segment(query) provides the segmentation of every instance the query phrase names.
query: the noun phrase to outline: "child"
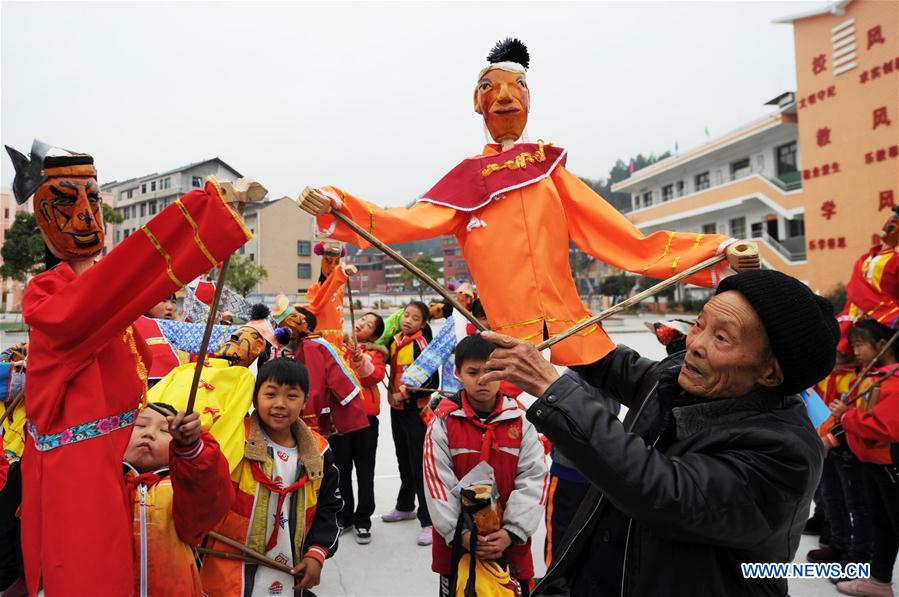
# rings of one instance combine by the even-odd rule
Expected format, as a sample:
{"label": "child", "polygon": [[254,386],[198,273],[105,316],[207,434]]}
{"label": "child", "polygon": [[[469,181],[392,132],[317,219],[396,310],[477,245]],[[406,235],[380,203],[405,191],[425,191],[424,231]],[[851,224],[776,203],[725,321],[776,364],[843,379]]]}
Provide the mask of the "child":
{"label": "child", "polygon": [[234,491],[230,483],[228,463],[212,435],[201,428],[199,413],[176,413],[174,407],[163,403],[152,403],[157,409],[169,413],[165,417],[153,408],[145,408],[137,416],[124,457],[125,481],[133,506],[135,595],[202,595],[198,570],[191,546],[198,546],[202,539],[226,514],[234,499]]}
{"label": "child", "polygon": [[[388,401],[391,407],[391,426],[399,468],[401,485],[394,510],[382,516],[382,520],[387,523],[415,519],[415,501],[418,497],[418,519],[422,528],[418,538],[418,545],[425,546],[432,544],[432,528],[424,493],[424,480],[422,474],[422,452],[426,428],[421,416],[421,410],[426,407],[431,392],[414,392],[404,393],[401,387],[401,378],[405,369],[415,361],[428,344],[423,331],[428,326],[429,309],[423,302],[413,301],[404,309],[400,323],[400,333],[395,336],[390,347],[390,360],[391,368],[388,389]],[[440,377],[435,373],[423,387],[433,389],[438,387]]]}
{"label": "child", "polygon": [[[378,385],[385,377],[388,350],[384,347],[374,343],[384,331],[384,320],[376,313],[367,313],[355,322],[355,335],[358,345],[351,352],[351,362],[362,387],[360,401],[369,422],[368,427],[345,434],[331,436],[330,442],[340,475],[340,489],[345,503],[341,515],[341,528],[354,527],[356,541],[360,544],[371,543],[371,516],[375,510],[374,485],[375,461],[378,439],[378,416],[380,412],[380,397]],[[354,465],[358,482],[358,504],[354,502],[352,475]]]}
{"label": "child", "polygon": [[[480,378],[487,373],[486,363],[495,347],[477,333],[460,341],[455,350],[456,373],[465,388],[460,393],[440,402],[426,436],[424,471],[428,487],[427,500],[437,533],[434,540],[432,570],[440,574],[440,596],[456,595],[456,588],[450,586],[452,544],[461,509],[460,500],[451,496],[451,491],[468,472],[481,462],[488,462],[494,470],[502,516],[502,528],[497,532],[477,538],[476,558],[483,560],[504,559],[509,565],[512,578],[518,581],[524,595],[528,594],[534,574],[530,538],[538,530],[545,504],[547,477],[544,449],[532,424],[525,419],[525,412],[515,401],[499,392],[500,381],[481,385]],[[468,549],[472,534],[467,530],[460,535],[461,547]]]}
{"label": "child", "polygon": [[[310,589],[319,583],[323,562],[336,551],[339,532],[337,515],[342,506],[338,485],[338,473],[326,440],[306,426],[300,418],[309,388],[309,376],[306,367],[292,359],[275,358],[259,369],[253,396],[254,411],[246,420],[246,444],[243,458],[230,477],[238,492],[233,507],[218,526],[217,532],[247,545],[251,549],[291,568],[293,576],[267,567],[209,555],[204,559],[201,576],[204,591],[212,596],[253,595],[289,595],[294,590]],[[235,553],[234,549],[211,539],[209,549]]]}
{"label": "child", "polygon": [[[856,595],[893,596],[891,584],[899,539],[899,447],[899,376],[885,377],[899,367],[899,351],[895,345],[877,360],[860,387],[860,394],[870,389],[870,393],[860,397],[851,406],[841,401],[831,403],[831,411],[840,421],[848,445],[862,463],[874,534],[874,547],[871,562],[871,578],[841,582],[836,586],[842,594]],[[861,365],[866,367],[886,345],[894,331],[871,319],[858,321],[848,333],[848,338]],[[839,439],[839,430],[831,433]]]}

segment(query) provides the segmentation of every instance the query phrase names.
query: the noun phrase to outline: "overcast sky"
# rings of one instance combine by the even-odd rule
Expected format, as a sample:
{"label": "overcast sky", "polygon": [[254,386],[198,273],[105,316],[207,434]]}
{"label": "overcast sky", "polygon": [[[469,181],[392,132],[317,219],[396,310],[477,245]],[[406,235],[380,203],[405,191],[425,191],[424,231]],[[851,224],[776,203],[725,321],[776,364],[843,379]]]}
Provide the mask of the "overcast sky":
{"label": "overcast sky", "polygon": [[[771,24],[773,19],[815,8],[824,2],[512,3],[131,3],[2,3],[0,138],[27,154],[33,137],[94,155],[101,183],[162,171],[216,156],[267,186],[272,196],[295,195],[306,185],[329,183],[383,205],[401,205],[421,194],[464,157],[480,152],[484,142],[481,120],[471,109],[475,79],[493,42],[507,36],[518,36],[529,47],[532,106],[528,134],[569,148],[569,169],[588,178],[603,178],[617,158],[673,149],[676,140],[681,151],[704,142],[706,126],[714,137],[769,112],[764,102],[795,86],[792,26]],[[13,170],[4,152],[0,185],[9,188]]]}

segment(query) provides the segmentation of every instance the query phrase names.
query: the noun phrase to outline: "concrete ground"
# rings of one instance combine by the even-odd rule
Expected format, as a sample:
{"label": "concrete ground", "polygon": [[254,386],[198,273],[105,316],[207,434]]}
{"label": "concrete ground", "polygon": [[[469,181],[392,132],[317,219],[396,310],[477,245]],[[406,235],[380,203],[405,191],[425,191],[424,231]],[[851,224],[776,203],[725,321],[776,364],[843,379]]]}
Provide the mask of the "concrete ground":
{"label": "concrete ground", "polygon": [[[430,571],[431,548],[417,546],[416,541],[420,528],[417,520],[387,524],[380,520],[379,515],[392,509],[399,486],[399,479],[391,434],[389,414],[384,407],[381,419],[375,485],[377,506],[372,528],[372,544],[358,546],[351,531],[342,535],[338,553],[324,566],[321,585],[314,592],[321,597],[349,595],[356,596],[425,596],[432,597],[438,594],[437,575]],[[615,342],[630,346],[651,358],[664,357],[664,349],[635,317],[606,326]],[[790,581],[790,595],[800,597],[839,595],[834,586],[826,580],[811,579]],[[545,572],[542,553],[545,529],[543,525],[533,539],[533,551],[537,576],[542,576]],[[807,551],[817,547],[817,537],[803,536],[796,559],[802,563]]]}

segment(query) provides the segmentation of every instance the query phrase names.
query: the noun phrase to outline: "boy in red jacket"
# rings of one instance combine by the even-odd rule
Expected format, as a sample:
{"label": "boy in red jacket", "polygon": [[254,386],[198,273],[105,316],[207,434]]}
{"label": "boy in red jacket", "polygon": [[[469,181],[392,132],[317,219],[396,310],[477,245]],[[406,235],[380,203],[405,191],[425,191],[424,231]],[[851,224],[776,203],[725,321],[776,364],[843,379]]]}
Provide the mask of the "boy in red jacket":
{"label": "boy in red jacket", "polygon": [[[378,416],[380,412],[380,396],[378,385],[385,377],[387,360],[389,353],[386,347],[374,343],[384,331],[385,324],[382,318],[374,313],[367,313],[355,322],[354,332],[358,344],[351,352],[351,364],[361,385],[361,404],[369,422],[368,427],[344,434],[331,436],[329,440],[340,475],[340,492],[344,499],[344,505],[340,515],[340,527],[345,528],[354,527],[356,541],[360,544],[371,543],[371,517],[375,509],[374,486],[375,463],[378,438]],[[352,474],[354,466],[358,483],[358,504],[354,500]]]}
{"label": "boy in red jacket", "polygon": [[[199,413],[177,413],[171,405],[153,402],[154,408],[145,408],[137,416],[125,455],[125,480],[133,506],[135,595],[142,597],[150,595],[202,595],[202,590],[192,546],[198,546],[205,536],[227,513],[234,499],[234,492],[230,479],[228,463],[212,435],[201,428]],[[168,412],[165,418],[159,411]]]}
{"label": "boy in red jacket", "polygon": [[[450,586],[452,571],[452,546],[461,512],[461,501],[450,493],[467,473],[481,462],[488,462],[493,469],[499,495],[502,529],[486,536],[478,536],[475,557],[481,560],[504,560],[509,564],[511,576],[519,582],[524,596],[528,594],[534,574],[530,537],[536,532],[543,517],[547,486],[547,472],[544,449],[532,424],[524,418],[525,412],[516,401],[499,393],[500,381],[481,385],[478,380],[487,372],[486,363],[495,347],[477,334],[460,340],[455,352],[456,373],[465,388],[454,397],[445,399],[439,404],[425,437],[424,472],[428,507],[435,530],[433,548],[432,570],[440,575],[440,596],[457,594],[455,588]],[[461,548],[468,550],[472,534],[466,530],[460,534]]]}

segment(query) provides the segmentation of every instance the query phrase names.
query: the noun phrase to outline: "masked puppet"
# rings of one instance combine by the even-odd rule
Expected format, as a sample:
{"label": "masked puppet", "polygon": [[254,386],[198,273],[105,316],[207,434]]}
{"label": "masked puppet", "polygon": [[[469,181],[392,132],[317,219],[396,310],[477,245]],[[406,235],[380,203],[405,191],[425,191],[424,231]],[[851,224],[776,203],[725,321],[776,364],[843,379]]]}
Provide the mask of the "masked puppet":
{"label": "masked puppet", "polygon": [[345,285],[349,277],[357,272],[356,267],[341,263],[341,258],[346,257],[346,248],[342,243],[320,242],[314,246],[314,253],[321,256],[321,272],[318,281],[310,287],[306,294],[307,308],[316,316],[318,325],[317,334],[342,351],[344,344],[343,318]]}
{"label": "masked puppet", "polygon": [[[363,248],[369,244],[327,213],[334,206],[387,244],[454,234],[468,263],[494,330],[537,343],[591,316],[580,300],[569,267],[569,241],[597,258],[619,268],[662,279],[725,251],[732,266],[750,269],[759,267],[757,251],[743,260],[729,247],[735,240],[716,235],[659,231],[645,237],[631,222],[565,168],[567,153],[562,147],[541,142],[521,142],[532,101],[527,81],[528,51],[517,39],[499,43],[488,56],[488,64],[478,73],[473,94],[474,111],[481,115],[495,143],[486,146],[480,155],[463,160],[410,208],[383,209],[334,187],[325,187],[302,200],[302,208],[316,214],[320,232]],[[596,362],[615,346],[599,325],[595,325],[552,347],[552,361],[563,366]],[[722,264],[688,279],[692,283],[714,287],[728,268]]]}
{"label": "masked puppet", "polygon": [[211,180],[201,189],[195,189],[165,209],[95,264],[94,260],[105,246],[101,202],[92,156],[56,150],[63,155],[51,156],[52,147],[35,140],[30,158],[7,146],[16,172],[13,189],[19,205],[34,194],[34,213],[49,252],[62,262],[31,279],[23,299],[23,317],[30,327],[27,389],[28,435],[23,456],[22,543],[29,592],[34,596],[42,587],[47,595],[78,594],[126,595],[134,592],[131,514],[125,492],[121,465],[138,405],[146,396],[149,358],[147,345],[131,325],[142,314],[245,243],[251,236],[237,212],[225,202],[239,198]]}
{"label": "masked puppet", "polygon": [[[255,378],[249,367],[255,362],[261,367],[280,347],[270,316],[269,308],[261,303],[251,306],[251,320],[235,328],[229,339],[205,359],[196,398],[195,410],[200,413],[201,425],[215,437],[232,470],[240,461],[243,455],[244,443],[244,419],[249,410],[252,400]],[[186,408],[196,363],[188,363],[175,368],[149,391],[149,401],[170,404],[178,410]]]}

